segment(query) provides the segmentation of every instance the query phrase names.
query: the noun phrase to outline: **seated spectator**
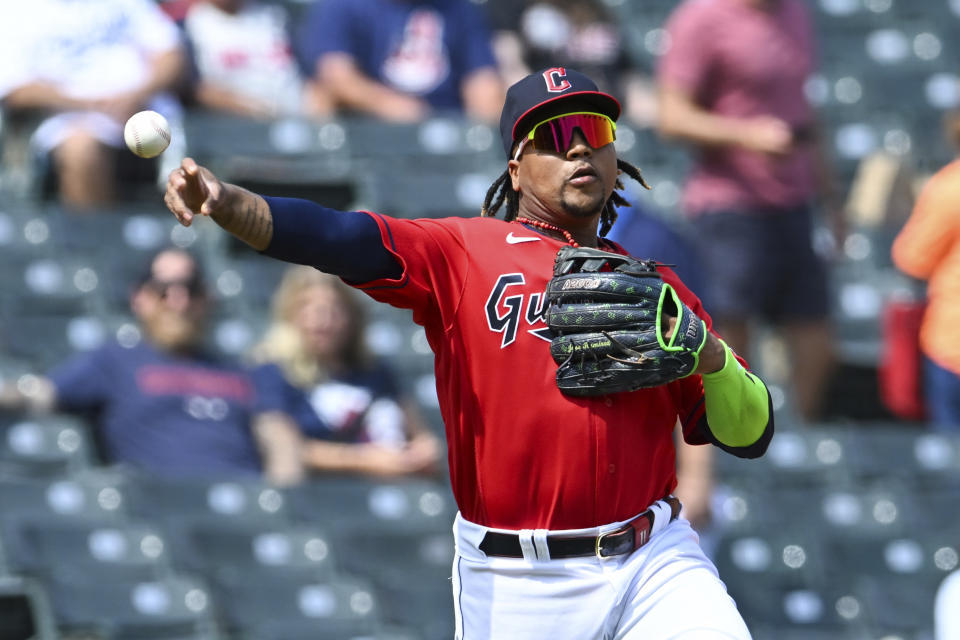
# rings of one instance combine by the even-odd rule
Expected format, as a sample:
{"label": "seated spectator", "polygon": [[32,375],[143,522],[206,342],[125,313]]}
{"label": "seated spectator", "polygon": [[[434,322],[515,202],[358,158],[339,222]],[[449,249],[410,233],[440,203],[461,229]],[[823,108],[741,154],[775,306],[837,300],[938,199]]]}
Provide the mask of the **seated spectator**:
{"label": "seated spectator", "polygon": [[[403,397],[391,372],[383,363],[370,359],[363,347],[364,320],[358,295],[337,278],[305,266],[296,266],[287,272],[274,298],[273,323],[262,342],[254,349],[254,358],[263,364],[257,371],[267,379],[261,386],[265,395],[264,404],[282,414],[293,416],[306,438],[303,459],[307,468],[317,471],[354,472],[382,476],[433,472],[440,455],[440,442],[428,429],[411,399]],[[278,368],[284,374],[284,384],[276,384]]]}
{"label": "seated spectator", "polygon": [[257,118],[298,115],[321,117],[332,115],[333,105],[326,93],[315,83],[304,77],[293,55],[288,29],[289,16],[283,5],[262,3],[255,0],[198,0],[188,9],[183,23],[195,67],[194,98],[201,107]]}
{"label": "seated spectator", "polygon": [[489,32],[482,11],[467,0],[325,0],[312,5],[299,41],[301,60],[330,92],[339,108],[395,122],[416,122],[436,111],[457,111],[477,120],[495,122],[499,117],[505,91],[492,52]]}
{"label": "seated spectator", "polygon": [[252,377],[239,366],[218,360],[204,352],[201,345],[211,304],[197,260],[181,249],[166,249],[157,254],[131,295],[131,307],[144,337],[134,344],[113,342],[92,351],[79,354],[61,364],[28,391],[0,385],[0,406],[11,409],[97,413],[97,438],[107,463],[120,463],[161,475],[195,475],[229,473],[254,476],[263,470],[267,478],[281,485],[299,480],[298,434],[274,414],[259,410]]}
{"label": "seated spectator", "polygon": [[151,0],[32,0],[32,2],[0,2],[0,24],[5,25],[5,35],[0,41],[0,97],[5,110],[41,120],[31,140],[37,152],[49,158],[62,203],[72,208],[89,210],[112,203],[116,198],[118,170],[137,165],[128,161],[117,166],[117,153],[123,146],[123,128],[128,116],[147,107],[173,117],[178,105],[169,93],[182,77],[185,57],[176,26]]}

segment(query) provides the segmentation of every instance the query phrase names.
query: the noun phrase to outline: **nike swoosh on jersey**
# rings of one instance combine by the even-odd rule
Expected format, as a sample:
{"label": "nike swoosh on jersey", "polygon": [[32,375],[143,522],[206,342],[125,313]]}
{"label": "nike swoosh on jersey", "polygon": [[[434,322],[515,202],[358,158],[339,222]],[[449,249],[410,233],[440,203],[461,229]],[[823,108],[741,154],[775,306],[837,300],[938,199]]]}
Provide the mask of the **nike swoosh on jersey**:
{"label": "nike swoosh on jersey", "polygon": [[526,242],[538,241],[541,239],[538,237],[518,236],[514,236],[513,232],[509,232],[506,237],[506,242],[509,244],[514,244]]}

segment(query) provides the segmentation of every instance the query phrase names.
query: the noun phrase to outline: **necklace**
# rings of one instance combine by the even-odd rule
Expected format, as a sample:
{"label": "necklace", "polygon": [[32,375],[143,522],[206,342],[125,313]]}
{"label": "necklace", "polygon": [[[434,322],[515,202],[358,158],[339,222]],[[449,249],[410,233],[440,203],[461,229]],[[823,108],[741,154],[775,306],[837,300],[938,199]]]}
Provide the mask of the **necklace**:
{"label": "necklace", "polygon": [[553,231],[562,234],[570,245],[576,248],[580,247],[579,243],[575,240],[570,232],[559,227],[546,222],[525,217],[516,217],[515,221],[535,227],[545,230]]}

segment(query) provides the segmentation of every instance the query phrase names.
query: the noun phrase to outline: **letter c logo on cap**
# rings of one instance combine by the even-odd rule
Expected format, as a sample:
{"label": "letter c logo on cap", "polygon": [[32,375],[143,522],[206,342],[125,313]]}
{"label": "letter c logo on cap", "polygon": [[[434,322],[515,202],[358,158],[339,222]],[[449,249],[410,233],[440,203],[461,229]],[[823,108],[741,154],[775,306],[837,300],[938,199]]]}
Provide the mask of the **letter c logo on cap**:
{"label": "letter c logo on cap", "polygon": [[554,67],[543,72],[542,74],[546,84],[548,92],[555,93],[559,93],[571,88],[571,84],[566,78],[566,72],[564,67]]}

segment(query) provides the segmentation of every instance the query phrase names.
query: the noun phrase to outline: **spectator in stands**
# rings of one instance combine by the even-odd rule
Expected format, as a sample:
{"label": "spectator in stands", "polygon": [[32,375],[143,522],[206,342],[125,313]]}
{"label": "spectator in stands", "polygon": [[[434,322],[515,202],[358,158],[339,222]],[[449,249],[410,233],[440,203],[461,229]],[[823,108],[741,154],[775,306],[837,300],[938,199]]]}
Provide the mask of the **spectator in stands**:
{"label": "spectator in stands", "polygon": [[655,118],[656,95],[650,74],[637,68],[629,58],[621,27],[614,19],[609,8],[601,0],[528,0],[524,3],[506,2],[488,2],[486,6],[494,26],[494,49],[502,75],[510,85],[533,70],[558,66],[575,68],[594,79],[601,90],[614,95],[624,106],[624,113],[633,123],[643,126],[653,126]]}
{"label": "spectator in stands", "polygon": [[324,0],[312,6],[299,40],[301,60],[330,92],[339,108],[395,122],[416,122],[435,112],[458,112],[475,119],[490,122],[498,120],[504,96],[504,89],[491,48],[490,35],[482,11],[467,0]]}
{"label": "spectator in stands", "polygon": [[[954,430],[960,428],[960,343],[957,339],[957,328],[960,324],[960,214],[957,203],[960,196],[960,160],[955,160],[939,170],[923,188],[906,223],[896,238],[892,248],[892,258],[897,267],[910,276],[927,281],[927,304],[920,331],[920,347],[926,358],[923,374],[923,386],[928,418],[934,426]],[[948,124],[951,140],[960,149],[960,115],[954,115]]]}
{"label": "spectator in stands", "polygon": [[106,462],[125,464],[148,472],[166,475],[236,474],[251,475],[264,471],[267,478],[281,485],[296,482],[301,476],[298,433],[274,412],[261,411],[250,372],[205,354],[201,345],[211,304],[197,260],[182,249],[166,249],[157,254],[131,294],[131,306],[144,337],[132,344],[115,342],[77,355],[58,366],[46,377],[39,377],[35,384],[22,388],[0,387],[0,405],[8,408],[97,414],[97,438]]}
{"label": "spectator in stands", "polygon": [[264,339],[254,350],[254,359],[264,364],[256,371],[267,376],[262,386],[265,406],[294,418],[307,439],[303,451],[303,460],[307,468],[316,471],[354,472],[383,476],[434,472],[441,452],[439,441],[424,422],[412,400],[403,396],[390,369],[369,357],[363,346],[365,323],[358,295],[337,278],[305,266],[295,266],[287,271],[274,298],[273,322]]}
{"label": "spectator in stands", "polygon": [[324,117],[334,113],[331,98],[316,82],[304,77],[294,57],[288,29],[289,16],[283,5],[262,3],[255,0],[198,0],[188,9],[183,23],[195,67],[194,98],[199,105],[214,110],[257,118],[298,115]]}
{"label": "spectator in stands", "polygon": [[[148,107],[172,117],[179,107],[170,93],[183,75],[185,56],[176,26],[151,0],[31,0],[31,2],[0,2],[0,25],[4,25],[4,36],[0,40],[0,98],[5,109],[41,121],[30,142],[39,154],[49,157],[61,201],[70,208],[90,210],[115,201],[117,188],[118,152],[123,146],[123,126],[129,115]],[[119,170],[134,163],[120,163]]]}
{"label": "spectator in stands", "polygon": [[804,94],[804,84],[813,67],[814,43],[810,20],[802,0],[686,0],[673,11],[667,25],[670,46],[660,60],[658,126],[663,135],[693,144],[697,156],[682,199],[698,237],[717,329],[738,352],[749,353],[752,322],[764,319],[781,329],[791,361],[793,399],[802,419],[816,418],[833,357],[825,265],[812,248],[813,207],[819,198],[841,234],[840,214],[812,110]]}

